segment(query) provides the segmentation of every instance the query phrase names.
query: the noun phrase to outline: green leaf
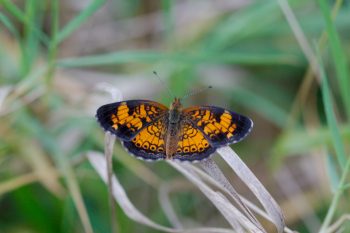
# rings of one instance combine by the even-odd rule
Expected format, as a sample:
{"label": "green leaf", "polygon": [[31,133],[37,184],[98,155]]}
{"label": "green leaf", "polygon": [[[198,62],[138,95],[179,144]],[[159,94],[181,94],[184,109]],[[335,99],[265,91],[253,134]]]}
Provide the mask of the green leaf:
{"label": "green leaf", "polygon": [[106,0],[94,0],[91,4],[72,20],[58,33],[57,38],[57,44],[58,44],[68,37],[76,30],[80,27],[82,23],[86,22],[88,18],[92,15],[105,4]]}

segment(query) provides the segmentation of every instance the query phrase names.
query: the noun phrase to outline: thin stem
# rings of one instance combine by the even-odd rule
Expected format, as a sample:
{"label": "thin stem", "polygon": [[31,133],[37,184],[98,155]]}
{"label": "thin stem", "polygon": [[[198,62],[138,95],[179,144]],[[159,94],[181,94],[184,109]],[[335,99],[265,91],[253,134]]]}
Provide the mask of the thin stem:
{"label": "thin stem", "polygon": [[[297,115],[303,107],[305,104],[307,97],[310,92],[310,88],[312,87],[312,83],[314,76],[312,75],[316,74],[313,71],[311,64],[309,64],[309,66],[303,78],[303,81],[293,102],[292,106],[287,122],[287,128],[292,128],[295,121]],[[341,6],[343,2],[343,0],[337,0],[334,5],[331,12],[333,22],[337,15]],[[317,44],[321,51],[323,50],[325,45],[327,41],[327,34],[325,29],[322,33],[321,37],[319,39]],[[320,84],[319,78],[318,80],[315,76],[316,81]]]}
{"label": "thin stem", "polygon": [[116,218],[115,203],[113,195],[113,184],[112,180],[113,172],[113,165],[112,160],[115,137],[112,135],[106,132],[105,137],[105,154],[107,166],[107,179],[109,195],[110,216],[110,220],[112,232],[114,233],[119,232],[116,222]]}
{"label": "thin stem", "polygon": [[57,52],[57,48],[58,44],[57,42],[57,38],[59,27],[59,2],[58,0],[54,0],[52,1],[51,2],[52,22],[51,28],[52,26],[51,36],[51,40],[49,46],[49,54],[48,61],[49,59],[48,66],[48,72],[46,78],[47,83],[50,88],[52,82],[51,81],[54,73],[55,67],[55,63]]}
{"label": "thin stem", "polygon": [[333,197],[330,207],[328,210],[326,217],[323,223],[319,232],[319,233],[323,233],[327,232],[327,229],[335,213],[337,205],[342,194],[344,190],[343,186],[344,188],[345,183],[350,167],[350,159],[348,159],[345,166],[342,176],[335,194]]}

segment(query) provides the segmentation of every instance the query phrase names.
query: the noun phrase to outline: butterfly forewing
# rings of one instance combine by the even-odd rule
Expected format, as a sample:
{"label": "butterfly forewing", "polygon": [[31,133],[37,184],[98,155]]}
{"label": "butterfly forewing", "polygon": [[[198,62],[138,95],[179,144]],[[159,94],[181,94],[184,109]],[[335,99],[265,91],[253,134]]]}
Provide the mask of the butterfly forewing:
{"label": "butterfly forewing", "polygon": [[201,106],[197,107],[191,107],[183,110],[185,118],[190,120],[196,128],[198,128],[202,132],[204,136],[210,143],[213,147],[218,147],[238,142],[242,140],[248,135],[251,130],[253,126],[252,120],[247,117],[225,109],[219,107],[211,106]]}
{"label": "butterfly forewing", "polygon": [[101,125],[105,130],[110,132],[114,134],[123,140],[130,140],[136,136],[141,130],[158,119],[162,117],[168,113],[168,108],[161,104],[156,102],[145,100],[128,100],[130,101],[125,101],[113,103],[101,106],[97,111],[96,117]]}

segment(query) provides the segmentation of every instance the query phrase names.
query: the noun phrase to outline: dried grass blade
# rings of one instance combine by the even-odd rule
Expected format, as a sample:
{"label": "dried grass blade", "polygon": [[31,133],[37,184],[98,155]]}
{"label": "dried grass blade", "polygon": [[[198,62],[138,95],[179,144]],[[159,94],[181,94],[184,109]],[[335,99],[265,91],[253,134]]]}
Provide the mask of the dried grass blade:
{"label": "dried grass blade", "polygon": [[166,184],[165,181],[159,188],[158,197],[159,201],[164,212],[171,224],[177,229],[183,229],[183,226],[178,217],[173,207],[172,207],[169,195],[170,195],[170,187],[167,182]]}
{"label": "dried grass blade", "polygon": [[2,105],[5,99],[8,95],[10,92],[12,88],[12,86],[2,86],[4,87],[0,87],[0,110],[1,112]]}
{"label": "dried grass blade", "polygon": [[168,163],[184,175],[188,179],[198,187],[209,200],[213,203],[226,219],[230,224],[235,231],[236,232],[247,232],[242,230],[244,228],[250,232],[260,232],[258,233],[265,232],[257,227],[247,218],[220,193],[215,191],[202,181],[195,172],[193,168],[194,166],[190,164],[180,164],[172,161],[168,161]]}
{"label": "dried grass blade", "polygon": [[39,182],[53,194],[57,197],[62,198],[65,192],[65,188],[62,185],[59,180],[59,176],[57,172],[51,164],[51,162],[42,149],[38,144],[33,142],[29,140],[23,140],[19,142],[23,145],[27,145],[31,144],[31,147],[24,147],[26,148],[20,147],[18,149],[24,158],[36,174]]}
{"label": "dried grass blade", "polygon": [[277,229],[279,233],[283,232],[285,226],[283,213],[278,205],[271,195],[268,192],[265,188],[251,171],[239,157],[230,147],[223,147],[216,150],[228,164],[248,187],[254,194],[263,206],[271,218]]}
{"label": "dried grass blade", "polygon": [[[222,189],[222,191],[229,195],[234,199],[231,192],[227,192],[229,191],[223,187],[221,183],[220,183],[208,174],[202,170],[198,168],[193,166],[192,169],[205,181],[212,185],[214,185],[220,189]],[[239,195],[239,197],[249,209],[254,211],[254,212],[258,214],[262,217],[271,222],[273,222],[270,216],[266,212],[256,205],[243,197],[244,196]]]}
{"label": "dried grass blade", "polygon": [[5,180],[0,183],[0,196],[1,196],[7,193],[15,190],[21,187],[32,183],[38,181],[38,177],[36,173],[35,172],[31,172],[23,175],[17,176],[14,178],[10,178],[12,179]]}
{"label": "dried grass blade", "polygon": [[245,214],[257,228],[263,229],[262,225],[260,223],[241,199],[238,193],[230,183],[217,165],[214,160],[210,159],[201,162],[200,164],[205,171],[219,183],[223,186],[223,188],[227,190],[231,195],[231,196]]}
{"label": "dried grass blade", "polygon": [[[148,218],[140,212],[136,208],[131,202],[126,194],[125,190],[119,182],[117,178],[113,175],[112,179],[113,185],[113,195],[115,199],[128,217],[135,221],[161,231],[179,233],[199,233],[197,232],[206,233],[234,233],[232,230],[220,228],[201,228],[181,230],[171,228],[160,225],[154,222]],[[87,156],[91,164],[105,183],[107,183],[107,175],[106,171],[107,167],[106,161],[102,153],[90,151]]]}

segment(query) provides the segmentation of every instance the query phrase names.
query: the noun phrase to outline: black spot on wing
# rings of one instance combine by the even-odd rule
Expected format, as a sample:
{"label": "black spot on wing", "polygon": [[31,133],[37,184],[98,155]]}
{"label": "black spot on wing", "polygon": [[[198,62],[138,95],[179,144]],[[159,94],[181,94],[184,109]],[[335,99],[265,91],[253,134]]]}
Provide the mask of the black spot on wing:
{"label": "black spot on wing", "polygon": [[[200,130],[201,130],[203,134],[210,143],[212,145],[216,147],[224,146],[229,144],[236,143],[244,139],[250,132],[253,126],[253,121],[247,117],[232,111],[222,108],[214,106],[195,106],[197,107],[192,107],[183,110],[187,119],[193,122],[193,125]],[[220,132],[208,134],[204,133],[204,128],[214,120],[219,123],[221,120],[221,116],[226,112],[232,117],[230,126],[233,124],[237,125],[233,133],[232,131],[233,137],[227,137],[228,133],[223,131],[215,126],[216,130]],[[202,120],[198,116],[198,112],[200,116],[204,116],[204,111],[209,111],[213,117],[207,121],[201,122]]]}
{"label": "black spot on wing", "polygon": [[216,148],[214,148],[211,146],[209,146],[205,151],[193,153],[176,153],[173,157],[173,159],[181,161],[187,161],[191,162],[198,161],[206,159],[216,151]]}
{"label": "black spot on wing", "polygon": [[164,152],[160,152],[154,153],[155,152],[146,151],[135,146],[135,144],[131,141],[122,141],[122,143],[125,149],[130,153],[138,158],[145,160],[152,161],[154,161],[164,159],[166,158],[166,156]]}

